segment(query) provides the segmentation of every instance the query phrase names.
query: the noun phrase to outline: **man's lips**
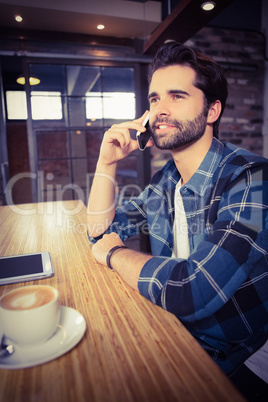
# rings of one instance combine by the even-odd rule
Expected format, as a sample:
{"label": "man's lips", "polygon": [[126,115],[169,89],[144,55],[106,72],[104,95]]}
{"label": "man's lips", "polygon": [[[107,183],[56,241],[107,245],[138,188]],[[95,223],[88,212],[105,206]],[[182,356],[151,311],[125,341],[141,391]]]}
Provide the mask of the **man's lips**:
{"label": "man's lips", "polygon": [[175,125],[171,124],[163,123],[158,123],[155,125],[155,129],[158,130],[164,130],[171,129],[175,128]]}
{"label": "man's lips", "polygon": [[156,126],[158,127],[156,128],[160,129],[164,129],[172,127],[173,127],[175,126],[164,124],[160,124]]}

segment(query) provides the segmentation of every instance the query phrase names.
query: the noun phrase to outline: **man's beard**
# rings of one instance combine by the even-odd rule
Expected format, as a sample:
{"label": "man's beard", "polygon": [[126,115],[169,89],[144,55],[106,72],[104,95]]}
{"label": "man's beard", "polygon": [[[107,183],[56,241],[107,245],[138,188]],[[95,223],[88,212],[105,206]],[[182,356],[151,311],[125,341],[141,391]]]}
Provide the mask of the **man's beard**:
{"label": "man's beard", "polygon": [[[208,111],[206,107],[196,118],[192,120],[188,120],[180,121],[168,119],[167,117],[158,117],[152,125],[151,127],[152,135],[153,140],[157,148],[164,150],[173,150],[181,147],[191,143],[200,139],[203,135],[205,131],[207,123],[207,119]],[[175,127],[176,131],[173,133],[166,133],[162,135],[155,133],[157,123],[169,124]]]}

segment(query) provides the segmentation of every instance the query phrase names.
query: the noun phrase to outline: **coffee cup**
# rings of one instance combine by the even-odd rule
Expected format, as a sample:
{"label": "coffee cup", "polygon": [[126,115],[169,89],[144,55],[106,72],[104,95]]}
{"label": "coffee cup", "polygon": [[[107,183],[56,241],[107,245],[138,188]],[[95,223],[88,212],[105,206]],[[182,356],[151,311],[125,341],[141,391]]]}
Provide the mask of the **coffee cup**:
{"label": "coffee cup", "polygon": [[56,331],[60,316],[60,310],[58,290],[50,286],[42,285],[29,285],[12,290],[1,297],[0,302],[0,316],[1,332],[14,343],[23,346],[30,346],[42,343],[49,339],[53,334]]}

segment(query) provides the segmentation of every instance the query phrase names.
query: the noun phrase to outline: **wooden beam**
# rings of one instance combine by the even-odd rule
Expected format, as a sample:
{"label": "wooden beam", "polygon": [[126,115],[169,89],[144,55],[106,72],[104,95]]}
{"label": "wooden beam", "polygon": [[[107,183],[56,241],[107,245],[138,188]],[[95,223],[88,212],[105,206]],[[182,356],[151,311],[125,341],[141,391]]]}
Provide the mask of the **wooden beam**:
{"label": "wooden beam", "polygon": [[156,53],[157,49],[167,40],[175,40],[182,43],[189,39],[204,26],[205,26],[222,11],[235,0],[213,0],[216,4],[215,9],[205,12],[201,7],[205,0],[180,0],[177,5],[161,24],[158,27],[144,45],[143,52],[145,54],[151,55]]}

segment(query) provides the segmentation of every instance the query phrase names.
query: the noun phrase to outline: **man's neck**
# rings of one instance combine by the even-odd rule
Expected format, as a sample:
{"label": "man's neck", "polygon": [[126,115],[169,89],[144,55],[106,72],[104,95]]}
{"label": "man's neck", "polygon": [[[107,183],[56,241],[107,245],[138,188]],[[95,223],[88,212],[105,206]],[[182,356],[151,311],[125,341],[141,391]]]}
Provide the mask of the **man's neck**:
{"label": "man's neck", "polygon": [[181,176],[181,183],[182,185],[186,184],[197,170],[205,157],[212,143],[213,137],[212,135],[208,135],[204,134],[199,140],[195,142],[175,150],[171,151],[174,161],[179,172]]}

